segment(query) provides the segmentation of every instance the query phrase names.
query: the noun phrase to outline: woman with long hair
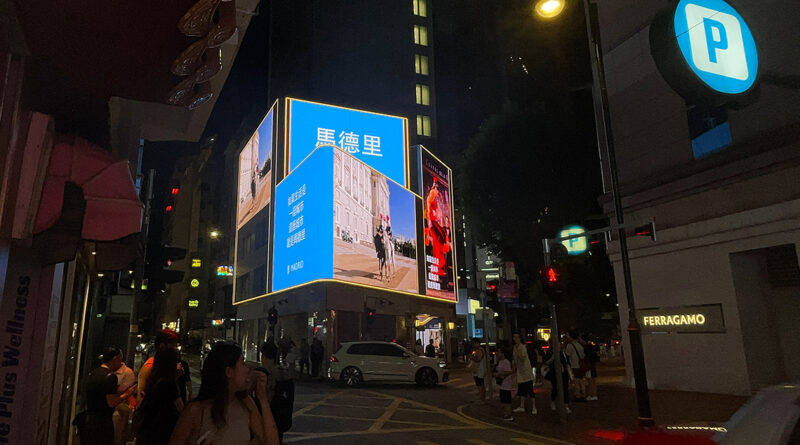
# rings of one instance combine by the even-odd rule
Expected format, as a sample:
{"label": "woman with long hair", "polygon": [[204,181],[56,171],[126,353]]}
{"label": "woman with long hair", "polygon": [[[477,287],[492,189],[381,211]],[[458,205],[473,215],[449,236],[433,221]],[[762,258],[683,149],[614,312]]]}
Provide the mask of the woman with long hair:
{"label": "woman with long hair", "polygon": [[248,395],[250,370],[245,364],[241,349],[234,344],[221,342],[214,345],[205,360],[202,368],[201,385],[197,398],[185,408],[171,438],[169,445],[240,445],[247,444],[256,445],[279,445],[278,432],[268,402],[267,377],[264,373],[256,372],[252,374],[256,397],[262,402],[258,408],[253,398]]}
{"label": "woman with long hair", "polygon": [[137,409],[134,416],[134,427],[137,443],[152,445],[167,445],[183,408],[183,402],[180,396],[177,379],[178,355],[174,349],[159,350],[155,355],[152,370],[148,376],[146,386],[148,390],[141,404]]}

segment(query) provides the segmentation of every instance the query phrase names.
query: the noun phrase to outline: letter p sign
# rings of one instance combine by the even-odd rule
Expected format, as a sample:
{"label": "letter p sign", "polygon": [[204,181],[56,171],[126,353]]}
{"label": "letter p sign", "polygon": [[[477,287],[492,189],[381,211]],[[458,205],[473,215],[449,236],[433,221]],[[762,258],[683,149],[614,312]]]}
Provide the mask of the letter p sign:
{"label": "letter p sign", "polygon": [[742,93],[751,87],[755,81],[758,65],[756,46],[751,32],[741,16],[723,0],[681,0],[675,14],[675,30],[679,45],[685,59],[695,73],[699,77],[710,87],[723,93],[734,94]]}

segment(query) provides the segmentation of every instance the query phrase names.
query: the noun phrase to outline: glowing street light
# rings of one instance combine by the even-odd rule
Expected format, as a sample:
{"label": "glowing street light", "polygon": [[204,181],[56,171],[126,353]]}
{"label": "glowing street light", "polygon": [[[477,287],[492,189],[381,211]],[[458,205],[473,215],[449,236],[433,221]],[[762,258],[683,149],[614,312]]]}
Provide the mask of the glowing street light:
{"label": "glowing street light", "polygon": [[552,18],[557,16],[563,11],[565,4],[564,0],[538,0],[535,6],[535,10],[541,17],[546,18]]}
{"label": "glowing street light", "polygon": [[210,232],[210,237],[213,239],[217,239],[220,235],[220,233],[218,231],[214,230]]}

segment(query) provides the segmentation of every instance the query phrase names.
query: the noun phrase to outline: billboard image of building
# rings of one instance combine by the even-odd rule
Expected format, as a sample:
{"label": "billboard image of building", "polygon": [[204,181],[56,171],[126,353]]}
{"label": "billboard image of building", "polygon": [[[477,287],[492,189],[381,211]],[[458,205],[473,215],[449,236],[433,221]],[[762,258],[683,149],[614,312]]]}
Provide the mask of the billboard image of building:
{"label": "billboard image of building", "polygon": [[240,228],[271,201],[272,164],[274,123],[274,107],[267,114],[257,129],[242,149],[239,156],[239,179],[237,205],[237,229]]}
{"label": "billboard image of building", "polygon": [[343,152],[337,150],[334,157],[334,278],[347,281],[415,293],[419,292],[417,270],[415,198],[412,193],[390,180],[385,176]]}
{"label": "billboard image of building", "polygon": [[453,239],[453,217],[451,203],[451,181],[452,173],[450,169],[423,148],[421,154],[422,166],[423,226],[426,266],[426,295],[456,301],[455,287]]}

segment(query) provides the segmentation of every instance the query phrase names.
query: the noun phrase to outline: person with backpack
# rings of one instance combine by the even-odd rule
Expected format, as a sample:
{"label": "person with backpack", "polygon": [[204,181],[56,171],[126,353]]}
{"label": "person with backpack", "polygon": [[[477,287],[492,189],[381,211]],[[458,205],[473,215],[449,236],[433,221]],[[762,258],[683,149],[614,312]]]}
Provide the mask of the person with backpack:
{"label": "person with backpack", "polygon": [[[277,364],[278,348],[269,340],[260,347],[262,366],[255,369],[255,370],[265,374],[268,382],[267,400],[278,430],[279,441],[283,444],[283,439],[284,433],[290,430],[292,425],[292,415],[295,389],[293,380],[285,375],[287,374]],[[259,405],[264,402],[258,399]]]}
{"label": "person with backpack", "polygon": [[586,398],[587,401],[598,401],[596,380],[597,376],[596,366],[599,361],[598,347],[589,339],[587,335],[584,334],[580,336],[580,342],[584,349],[586,359],[589,365],[589,369],[586,374],[587,387]]}
{"label": "person with backpack", "polygon": [[148,391],[141,403],[133,413],[133,431],[137,443],[151,445],[167,445],[169,441],[184,405],[179,389],[177,372],[179,360],[177,351],[173,349],[163,349],[155,353],[152,369],[149,374],[147,384]]}
{"label": "person with backpack", "polygon": [[583,347],[578,341],[578,335],[576,331],[570,330],[567,335],[567,341],[564,352],[566,354],[573,378],[575,400],[579,402],[586,402],[586,381],[585,377],[589,367]]}

